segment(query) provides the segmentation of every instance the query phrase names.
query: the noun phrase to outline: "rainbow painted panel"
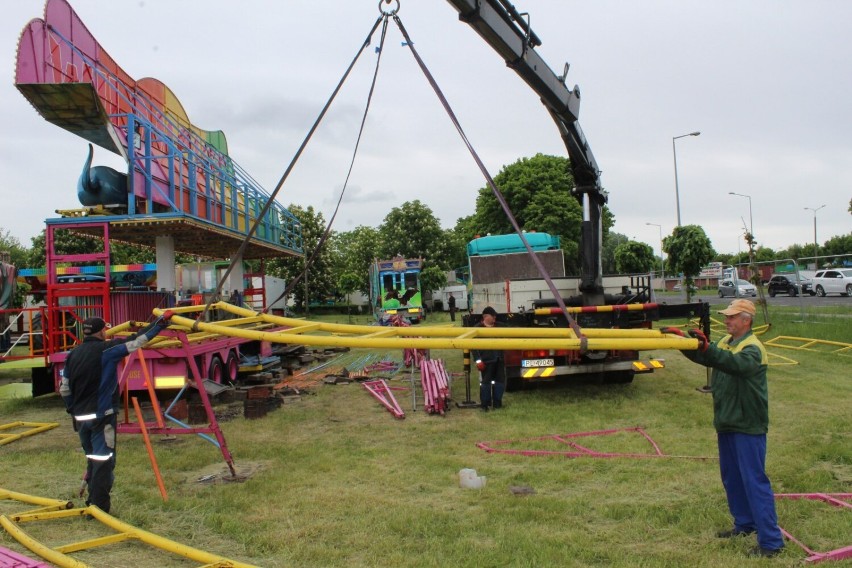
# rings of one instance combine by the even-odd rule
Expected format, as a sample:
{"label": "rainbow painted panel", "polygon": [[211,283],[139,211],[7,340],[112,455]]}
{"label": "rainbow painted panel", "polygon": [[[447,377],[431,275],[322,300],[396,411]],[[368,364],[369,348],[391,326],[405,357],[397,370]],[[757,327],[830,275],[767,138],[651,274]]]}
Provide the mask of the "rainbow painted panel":
{"label": "rainbow painted panel", "polygon": [[[25,27],[19,39],[15,85],[45,119],[123,157],[128,163],[128,214],[178,213],[200,219],[244,235],[258,217],[269,196],[229,157],[226,136],[219,130],[208,131],[193,125],[178,98],[165,84],[154,78],[135,80],[120,67],[95,39],[66,0],[46,0],[44,19],[33,19]],[[259,223],[255,238],[301,254],[301,227],[293,215],[274,202]]]}

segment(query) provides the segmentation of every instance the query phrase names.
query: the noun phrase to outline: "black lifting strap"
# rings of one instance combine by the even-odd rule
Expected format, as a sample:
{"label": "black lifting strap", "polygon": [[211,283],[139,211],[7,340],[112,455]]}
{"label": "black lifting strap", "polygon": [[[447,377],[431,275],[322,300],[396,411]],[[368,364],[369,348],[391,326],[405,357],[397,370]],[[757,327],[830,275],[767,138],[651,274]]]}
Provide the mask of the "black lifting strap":
{"label": "black lifting strap", "polygon": [[[235,266],[237,259],[241,258],[258,226],[267,213],[279,192],[305,148],[320,124],[343,85],[353,69],[360,56],[370,44],[372,36],[378,27],[380,23],[384,22],[382,37],[383,42],[387,23],[387,16],[383,14],[374,23],[362,45],[349,65],[292,159],[263,208],[255,219],[237,251],[232,258],[231,262],[219,281],[210,302],[208,302],[193,328],[196,332],[198,321],[204,321],[207,313],[213,301],[219,298],[224,283]],[[331,228],[329,223],[329,229],[326,230],[326,236]],[[311,260],[316,256],[315,250]],[[286,287],[291,288],[292,283]],[[305,271],[309,268],[307,264]],[[341,191],[341,201],[343,195]]]}
{"label": "black lifting strap", "polygon": [[384,14],[380,43],[377,49],[378,54],[372,80],[352,156],[342,189],[333,213],[321,237],[306,263],[303,271],[289,282],[283,292],[273,301],[268,303],[263,313],[267,312],[270,306],[283,298],[286,298],[299,281],[303,279],[310,268],[313,264],[330,234],[332,226],[340,207],[352,172],[362,136],[364,131],[366,120],[374,93],[387,31],[388,19]]}
{"label": "black lifting strap", "polygon": [[484,177],[488,185],[497,199],[514,229],[520,238],[542,277],[545,281],[572,329],[581,342],[581,351],[586,352],[587,339],[578,324],[570,314],[547,271],[529,244],[505,199],[467,137],[443,93],[432,75],[419,55],[401,21],[399,17],[394,14],[394,19],[402,34],[408,47],[441,103]]}

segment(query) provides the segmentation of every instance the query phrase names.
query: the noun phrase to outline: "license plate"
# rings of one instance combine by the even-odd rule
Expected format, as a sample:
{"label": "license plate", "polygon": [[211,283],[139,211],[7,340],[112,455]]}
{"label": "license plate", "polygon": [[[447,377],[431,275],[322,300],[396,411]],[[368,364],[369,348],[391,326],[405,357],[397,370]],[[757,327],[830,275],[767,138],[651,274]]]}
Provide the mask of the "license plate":
{"label": "license plate", "polygon": [[550,358],[548,359],[540,359],[522,360],[522,366],[527,368],[532,367],[543,367],[554,366],[554,359]]}

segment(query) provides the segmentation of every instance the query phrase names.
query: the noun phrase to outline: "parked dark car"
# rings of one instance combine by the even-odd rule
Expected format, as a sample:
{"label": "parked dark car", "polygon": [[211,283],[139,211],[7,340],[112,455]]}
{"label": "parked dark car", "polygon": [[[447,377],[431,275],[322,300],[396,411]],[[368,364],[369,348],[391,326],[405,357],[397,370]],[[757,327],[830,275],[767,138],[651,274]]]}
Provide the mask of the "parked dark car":
{"label": "parked dark car", "polygon": [[796,296],[800,293],[813,296],[817,293],[813,290],[811,281],[803,277],[799,277],[799,283],[797,284],[795,275],[789,275],[775,274],[769,281],[767,285],[769,297],[773,297],[777,294],[786,294],[790,296]]}

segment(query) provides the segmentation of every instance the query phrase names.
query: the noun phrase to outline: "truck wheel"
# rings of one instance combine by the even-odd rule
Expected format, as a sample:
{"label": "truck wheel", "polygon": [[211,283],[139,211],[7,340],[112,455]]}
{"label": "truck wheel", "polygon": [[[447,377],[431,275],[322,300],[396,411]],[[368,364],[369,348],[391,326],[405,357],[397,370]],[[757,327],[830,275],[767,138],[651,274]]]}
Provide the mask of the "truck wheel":
{"label": "truck wheel", "polygon": [[230,382],[234,382],[237,380],[239,369],[239,359],[235,351],[230,351],[225,365],[226,371],[226,376]]}
{"label": "truck wheel", "polygon": [[225,367],[220,357],[217,354],[211,361],[208,373],[208,379],[218,384],[223,382],[225,375]]}
{"label": "truck wheel", "polygon": [[55,392],[55,387],[52,369],[51,367],[39,367],[31,369],[31,388],[32,396],[35,397]]}

